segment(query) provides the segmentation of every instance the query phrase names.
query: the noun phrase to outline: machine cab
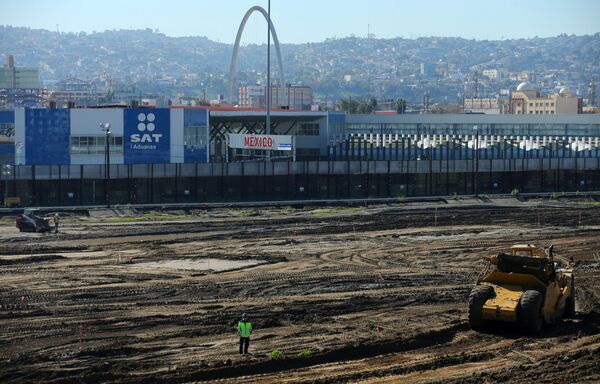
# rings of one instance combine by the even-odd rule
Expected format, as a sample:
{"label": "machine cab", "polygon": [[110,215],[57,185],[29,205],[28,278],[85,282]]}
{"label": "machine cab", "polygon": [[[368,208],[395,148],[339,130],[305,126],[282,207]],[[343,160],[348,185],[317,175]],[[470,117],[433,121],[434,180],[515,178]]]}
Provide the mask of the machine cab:
{"label": "machine cab", "polygon": [[543,249],[538,248],[534,245],[528,244],[518,244],[511,247],[511,256],[532,257],[545,257],[546,255]]}

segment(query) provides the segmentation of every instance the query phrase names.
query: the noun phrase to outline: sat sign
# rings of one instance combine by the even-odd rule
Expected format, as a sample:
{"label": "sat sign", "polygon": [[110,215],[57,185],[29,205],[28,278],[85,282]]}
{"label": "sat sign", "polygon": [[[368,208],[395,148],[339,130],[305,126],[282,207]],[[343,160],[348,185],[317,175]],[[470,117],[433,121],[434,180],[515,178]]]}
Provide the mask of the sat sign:
{"label": "sat sign", "polygon": [[167,109],[126,109],[124,112],[124,162],[128,164],[141,163],[170,163],[170,111]]}

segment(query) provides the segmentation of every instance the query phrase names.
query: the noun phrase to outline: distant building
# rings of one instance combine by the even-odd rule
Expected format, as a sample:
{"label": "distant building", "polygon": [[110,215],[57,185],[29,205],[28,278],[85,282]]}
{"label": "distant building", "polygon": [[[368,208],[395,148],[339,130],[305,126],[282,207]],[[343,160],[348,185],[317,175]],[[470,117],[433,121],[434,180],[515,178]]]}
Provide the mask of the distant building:
{"label": "distant building", "polygon": [[75,78],[68,78],[55,84],[54,89],[49,95],[49,99],[59,105],[70,102],[79,105],[92,105],[97,103],[97,99],[91,95],[92,86],[91,82]]}
{"label": "distant building", "polygon": [[464,100],[463,109],[464,113],[474,113],[497,114],[502,114],[507,113],[505,99],[495,98],[468,98]]}
{"label": "distant building", "polygon": [[375,113],[381,112],[379,113],[384,113],[393,111],[395,113],[397,109],[397,103],[395,100],[391,99],[386,99],[386,100],[378,102],[377,107],[377,111],[376,109]]}
{"label": "distant building", "polygon": [[487,69],[482,71],[482,75],[490,79],[500,79],[503,77],[503,73],[501,70],[497,69]]}
{"label": "distant building", "polygon": [[582,113],[587,114],[600,114],[600,107],[592,106],[583,106],[582,111]]}
{"label": "distant building", "polygon": [[217,94],[217,97],[218,98],[209,100],[209,104],[214,106],[215,105],[222,105],[226,104],[225,95],[223,94]]}
{"label": "distant building", "polygon": [[563,87],[559,92],[545,96],[541,96],[539,92],[529,83],[525,82],[519,85],[509,100],[509,114],[520,114],[537,115],[542,114],[546,115],[565,114],[578,114],[582,113],[582,100]]}
{"label": "distant building", "polygon": [[[271,103],[271,108],[278,108],[285,104],[292,110],[311,110],[313,98],[312,89],[307,86],[287,85],[285,95],[281,92],[281,88],[278,83],[277,85],[272,86]],[[239,96],[238,98],[240,107],[266,108],[266,86],[260,85],[253,85],[251,86],[243,86],[239,88]],[[284,101],[284,95],[288,99]]]}
{"label": "distant building", "polygon": [[261,85],[251,85],[247,86],[243,86],[239,87],[238,94],[238,103],[240,107],[264,108],[266,104],[266,93],[265,91],[266,87]]}
{"label": "distant building", "polygon": [[10,107],[19,106],[28,106],[37,105],[40,101],[39,78],[39,72],[37,68],[17,67],[14,64],[14,57],[11,55],[7,55],[5,61],[5,65],[0,68],[0,106],[6,106]]}
{"label": "distant building", "polygon": [[110,101],[114,103],[123,103],[128,104],[133,101],[137,101],[138,105],[140,101],[141,97],[140,93],[134,85],[129,84],[125,85],[124,84],[120,84],[114,87],[111,87],[109,94],[111,99]]}
{"label": "distant building", "polygon": [[39,72],[37,68],[19,67],[14,67],[14,57],[11,55],[7,55],[4,67],[0,68],[0,88],[5,89],[35,89],[39,88]]}
{"label": "distant building", "polygon": [[420,66],[420,72],[421,76],[426,77],[433,77],[436,73],[437,65],[434,63],[421,63]]}

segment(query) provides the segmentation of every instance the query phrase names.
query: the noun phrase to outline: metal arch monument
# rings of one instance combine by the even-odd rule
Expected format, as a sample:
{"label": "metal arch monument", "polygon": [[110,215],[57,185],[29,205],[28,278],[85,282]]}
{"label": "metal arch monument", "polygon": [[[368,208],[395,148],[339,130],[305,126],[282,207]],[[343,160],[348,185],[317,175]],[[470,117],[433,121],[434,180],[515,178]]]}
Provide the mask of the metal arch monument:
{"label": "metal arch monument", "polygon": [[247,21],[251,14],[257,11],[260,12],[268,23],[272,34],[277,55],[280,77],[280,82],[282,91],[279,95],[278,99],[278,104],[281,105],[279,102],[281,99],[281,94],[283,94],[283,100],[287,100],[282,61],[279,43],[272,21],[269,24],[269,15],[261,6],[253,6],[245,14],[240,24],[237,34],[234,46],[230,68],[230,79],[228,93],[228,102],[233,103],[233,92],[236,81],[236,75],[237,55],[242,34]]}

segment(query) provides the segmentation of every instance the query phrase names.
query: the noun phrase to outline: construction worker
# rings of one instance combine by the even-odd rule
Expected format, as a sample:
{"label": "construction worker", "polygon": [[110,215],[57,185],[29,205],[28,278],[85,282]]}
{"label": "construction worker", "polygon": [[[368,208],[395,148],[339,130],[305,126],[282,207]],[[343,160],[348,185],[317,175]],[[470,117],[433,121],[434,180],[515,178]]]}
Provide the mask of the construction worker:
{"label": "construction worker", "polygon": [[53,218],[54,228],[54,232],[55,234],[58,233],[58,230],[60,218],[58,214],[59,213],[55,213],[54,217]]}
{"label": "construction worker", "polygon": [[238,322],[237,330],[240,336],[240,340],[239,351],[240,355],[248,354],[248,350],[250,339],[250,335],[252,332],[252,322],[248,321],[248,317],[246,313],[243,313],[242,316],[241,321]]}

